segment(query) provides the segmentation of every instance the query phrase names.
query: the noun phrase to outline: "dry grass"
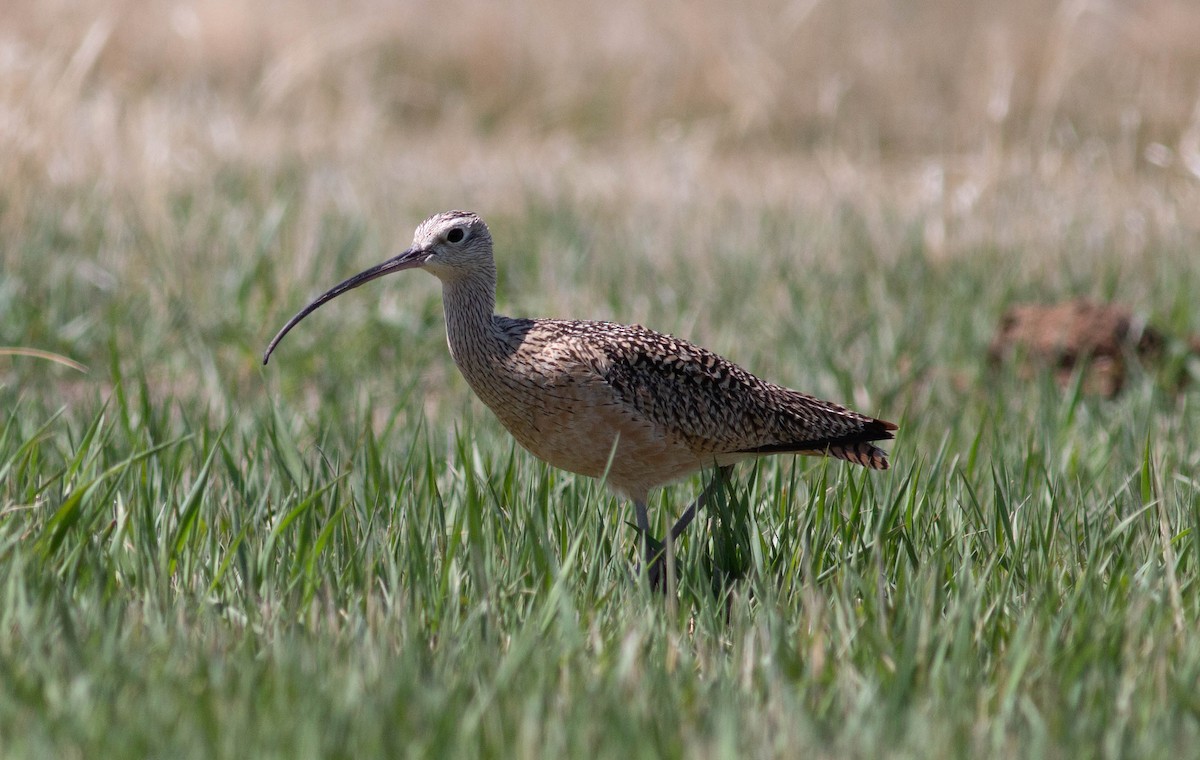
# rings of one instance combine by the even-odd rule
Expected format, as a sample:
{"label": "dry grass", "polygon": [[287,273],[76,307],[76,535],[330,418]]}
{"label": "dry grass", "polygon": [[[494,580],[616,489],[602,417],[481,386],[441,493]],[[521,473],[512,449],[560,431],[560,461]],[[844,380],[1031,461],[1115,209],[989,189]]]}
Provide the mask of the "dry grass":
{"label": "dry grass", "polygon": [[160,216],[169,194],[211,185],[220,171],[301,172],[315,204],[395,220],[397,235],[430,210],[452,203],[517,213],[530,195],[648,214],[768,205],[820,213],[848,204],[870,215],[894,210],[927,223],[931,243],[952,254],[982,243],[1045,247],[1061,236],[1061,224],[1085,223],[1135,253],[1149,238],[1197,226],[1200,150],[1200,10],[1188,2],[962,4],[946,0],[915,3],[839,2],[649,4],[625,0],[593,7],[551,3],[361,2],[331,8],[321,3],[137,2],[11,4],[0,12],[0,165],[10,226],[29,196],[64,187],[95,189],[126,201],[141,215]]}

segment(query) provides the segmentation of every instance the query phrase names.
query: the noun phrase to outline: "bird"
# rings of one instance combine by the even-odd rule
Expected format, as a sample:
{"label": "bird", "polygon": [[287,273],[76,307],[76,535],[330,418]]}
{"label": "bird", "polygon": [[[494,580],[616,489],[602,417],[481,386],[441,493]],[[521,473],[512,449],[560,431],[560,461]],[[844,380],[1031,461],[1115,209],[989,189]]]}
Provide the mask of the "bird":
{"label": "bird", "polygon": [[[497,273],[490,230],[478,214],[455,210],[435,214],[417,225],[411,246],[383,262],[349,278],[312,300],[283,326],[268,344],[262,359],[265,366],[282,339],[303,319],[328,301],[379,277],[408,269],[421,269],[440,279],[449,354],[469,386],[524,449],[556,468],[603,480],[610,489],[633,502],[646,567],[652,583],[662,583],[664,549],[679,538],[708,499],[726,482],[736,462],[772,454],[828,456],[878,471],[889,468],[887,453],[873,443],[895,438],[896,425],[758,378],[733,362],[691,342],[641,326],[602,321],[508,317],[495,314]],[[647,504],[651,490],[709,468],[715,476],[678,518],[663,543],[652,538]]]}

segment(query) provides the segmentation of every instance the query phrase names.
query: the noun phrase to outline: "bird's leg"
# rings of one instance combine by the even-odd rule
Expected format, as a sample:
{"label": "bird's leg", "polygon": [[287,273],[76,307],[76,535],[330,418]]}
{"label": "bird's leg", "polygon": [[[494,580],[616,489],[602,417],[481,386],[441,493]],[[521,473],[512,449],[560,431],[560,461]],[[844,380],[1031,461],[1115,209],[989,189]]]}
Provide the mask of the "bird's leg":
{"label": "bird's leg", "polygon": [[[718,467],[712,479],[697,497],[686,509],[671,529],[661,551],[649,566],[648,573],[652,586],[656,588],[665,583],[665,571],[664,560],[671,552],[674,543],[682,534],[694,519],[698,510],[704,507],[710,497],[717,493],[729,479],[733,469],[732,465]],[[650,562],[649,547],[647,547],[647,561]]]}
{"label": "bird's leg", "polygon": [[728,481],[733,469],[733,464],[722,467],[718,467],[712,479],[703,491],[683,513],[671,529],[669,536],[669,542],[678,539],[694,519],[698,510],[704,506],[710,496],[714,494]]}
{"label": "bird's leg", "polygon": [[661,591],[665,590],[664,575],[661,571],[662,567],[664,545],[650,535],[650,528],[646,503],[644,498],[634,502],[642,549],[643,560],[652,588]]}
{"label": "bird's leg", "polygon": [[634,501],[638,528],[640,532],[640,540],[642,544],[643,554],[645,562],[649,566],[653,558],[655,550],[652,546],[658,542],[650,537],[650,529],[647,506],[645,500],[643,499]]}

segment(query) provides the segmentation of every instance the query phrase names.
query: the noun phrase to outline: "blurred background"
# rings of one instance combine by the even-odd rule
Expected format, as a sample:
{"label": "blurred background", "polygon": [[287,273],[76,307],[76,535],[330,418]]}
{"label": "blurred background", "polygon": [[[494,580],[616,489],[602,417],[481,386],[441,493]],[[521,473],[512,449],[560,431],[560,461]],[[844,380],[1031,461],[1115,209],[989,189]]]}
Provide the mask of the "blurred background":
{"label": "blurred background", "polygon": [[[1162,288],[1200,251],[1200,5],[1182,0],[1013,2],[818,0],[568,3],[413,0],[406,2],[52,1],[0,5],[0,342],[55,351],[96,368],[120,356],[159,382],[214,403],[262,385],[255,358],[273,331],[310,296],[406,244],[417,221],[451,206],[476,210],[492,223],[501,265],[500,307],[510,313],[637,320],[730,350],[750,327],[763,334],[735,358],[787,379],[854,393],[772,357],[822,299],[818,276],[917,268],[952,283],[955,266],[996,275],[973,287],[980,314],[942,315],[968,324],[959,353],[979,356],[1003,305],[1013,298],[1116,297],[1179,330],[1197,329],[1188,294]],[[423,335],[439,317],[436,288],[414,276],[361,298],[290,338],[293,362],[335,336],[351,348],[347,376],[362,374],[393,349],[380,337],[354,331],[366,312],[402,334]],[[936,292],[915,312],[902,305],[919,294],[862,293],[881,320],[937,320]],[[295,370],[329,393],[343,377],[310,363]],[[423,369],[436,386],[449,363],[439,359]],[[428,351],[409,346],[422,359],[442,350],[438,329]],[[43,370],[25,368],[9,382],[27,382]],[[851,323],[864,303],[839,306]],[[786,327],[762,315],[786,314]]]}

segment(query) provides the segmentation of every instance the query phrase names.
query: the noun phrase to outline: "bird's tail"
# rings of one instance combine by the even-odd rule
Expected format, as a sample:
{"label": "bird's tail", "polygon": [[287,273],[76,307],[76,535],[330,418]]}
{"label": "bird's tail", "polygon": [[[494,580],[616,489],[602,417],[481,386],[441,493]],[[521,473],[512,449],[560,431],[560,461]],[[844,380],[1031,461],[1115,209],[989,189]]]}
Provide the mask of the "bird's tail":
{"label": "bird's tail", "polygon": [[889,440],[894,438],[896,424],[873,418],[861,417],[861,428],[850,433],[831,437],[772,443],[741,450],[737,453],[771,454],[788,453],[813,456],[828,456],[844,460],[872,469],[888,470],[889,464],[886,452],[873,445],[872,441]]}
{"label": "bird's tail", "polygon": [[886,452],[866,441],[851,443],[842,443],[831,445],[824,451],[813,453],[820,454],[825,454],[832,457],[845,460],[872,469],[885,470],[890,467]]}

